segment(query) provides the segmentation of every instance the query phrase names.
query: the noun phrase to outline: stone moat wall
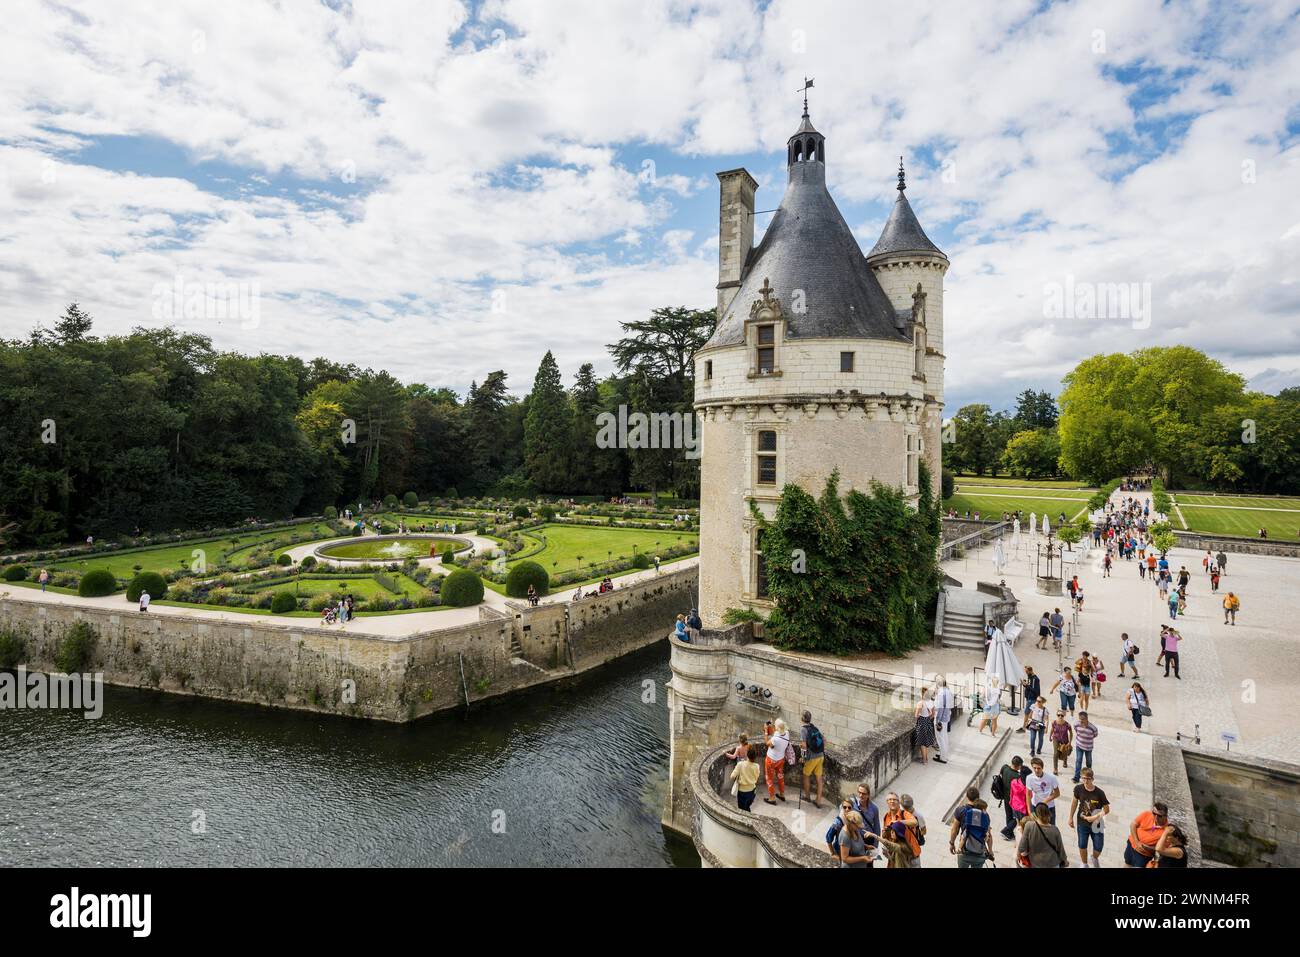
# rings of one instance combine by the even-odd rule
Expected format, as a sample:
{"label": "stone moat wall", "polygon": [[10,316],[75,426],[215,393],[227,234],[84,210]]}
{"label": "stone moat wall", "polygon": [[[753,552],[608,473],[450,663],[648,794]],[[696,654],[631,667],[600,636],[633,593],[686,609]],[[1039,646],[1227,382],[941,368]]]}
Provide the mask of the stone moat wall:
{"label": "stone moat wall", "polygon": [[545,604],[533,609],[522,603],[504,613],[482,606],[480,621],[401,637],[364,634],[365,618],[355,621],[355,630],[298,627],[288,624],[179,615],[142,614],[129,605],[119,611],[99,607],[0,599],[0,629],[16,632],[25,642],[23,662],[31,670],[53,671],[60,644],[77,622],[84,621],[97,635],[86,672],[102,672],[106,683],[286,708],[400,722],[486,700],[526,688],[561,681],[666,638],[676,614],[693,606],[697,573],[690,567],[575,603]]}

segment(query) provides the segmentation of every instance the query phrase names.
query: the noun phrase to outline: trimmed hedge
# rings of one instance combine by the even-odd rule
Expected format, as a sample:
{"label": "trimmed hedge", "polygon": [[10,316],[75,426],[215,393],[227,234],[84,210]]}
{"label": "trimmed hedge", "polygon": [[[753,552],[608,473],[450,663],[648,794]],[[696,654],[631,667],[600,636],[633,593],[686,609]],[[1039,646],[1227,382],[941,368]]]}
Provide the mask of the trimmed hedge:
{"label": "trimmed hedge", "polygon": [[275,594],[271,602],[270,610],[276,614],[282,614],[297,610],[298,604],[297,599],[292,595],[287,592],[280,592]]}
{"label": "trimmed hedge", "polygon": [[328,520],[335,520],[338,516],[338,512],[335,506],[329,505],[323,511],[323,517]]}
{"label": "trimmed hedge", "polygon": [[530,512],[527,506],[522,504],[519,504],[514,507],[512,511],[512,516],[517,519],[521,519],[530,517]]}
{"label": "trimmed hedge", "polygon": [[395,494],[390,493],[383,498],[383,505],[386,510],[392,510],[396,508],[398,504],[398,500]]}
{"label": "trimmed hedge", "polygon": [[457,607],[466,607],[478,604],[483,600],[484,588],[482,581],[474,573],[464,569],[457,569],[446,576],[441,585],[440,596],[442,604]]}
{"label": "trimmed hedge", "polygon": [[441,559],[442,564],[447,565],[456,565],[456,550],[454,546],[448,545],[442,554]]}
{"label": "trimmed hedge", "polygon": [[318,563],[316,557],[313,555],[307,555],[300,562],[300,568],[305,571],[316,567]]}
{"label": "trimmed hedge", "polygon": [[6,581],[16,582],[25,580],[28,576],[28,570],[24,565],[15,564],[5,568],[1,577]]}
{"label": "trimmed hedge", "polygon": [[652,564],[652,560],[648,554],[644,552],[638,552],[633,556],[632,563],[633,567],[637,569],[646,569],[650,568]]}
{"label": "trimmed hedge", "polygon": [[132,602],[137,602],[142,592],[147,591],[153,601],[164,597],[168,589],[168,583],[159,573],[146,571],[136,575],[127,586],[126,599]]}
{"label": "trimmed hedge", "polygon": [[85,573],[81,578],[78,588],[78,596],[83,597],[100,597],[110,595],[118,590],[118,583],[114,576],[108,569],[96,568]]}
{"label": "trimmed hedge", "polygon": [[419,499],[417,494],[413,491],[408,491],[403,497],[403,503],[405,507],[413,509],[419,506]]}
{"label": "trimmed hedge", "polygon": [[276,564],[283,566],[289,566],[293,564],[293,560],[289,554],[286,552],[280,555],[276,560]]}
{"label": "trimmed hedge", "polygon": [[522,598],[527,596],[530,584],[535,588],[538,595],[547,595],[549,591],[549,575],[540,564],[530,561],[523,561],[514,565],[508,573],[505,584],[506,592],[509,597]]}

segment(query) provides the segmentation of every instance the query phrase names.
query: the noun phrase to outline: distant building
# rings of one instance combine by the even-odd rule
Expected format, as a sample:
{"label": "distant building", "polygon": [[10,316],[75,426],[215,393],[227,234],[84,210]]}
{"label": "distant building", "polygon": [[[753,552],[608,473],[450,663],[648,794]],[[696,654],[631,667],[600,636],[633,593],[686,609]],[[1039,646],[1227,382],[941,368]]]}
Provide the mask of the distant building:
{"label": "distant building", "polygon": [[925,458],[938,488],[943,397],[943,279],[950,261],[926,236],[907,200],[901,160],[895,204],[876,246],[865,256],[826,188],[826,138],[811,125],[806,105],[800,126],[787,142],[788,183],[782,201],[758,247],[753,247],[756,182],[744,168],[721,173],[718,321],[715,333],[695,357],[695,406],[702,423],[700,610],[706,627],[716,627],[727,607],[770,608],[760,538],[746,501],[754,498],[764,516],[773,516],[783,485],[794,482],[818,496],[832,470],[839,468],[842,490],[867,488],[873,478],[916,496],[919,464]]}

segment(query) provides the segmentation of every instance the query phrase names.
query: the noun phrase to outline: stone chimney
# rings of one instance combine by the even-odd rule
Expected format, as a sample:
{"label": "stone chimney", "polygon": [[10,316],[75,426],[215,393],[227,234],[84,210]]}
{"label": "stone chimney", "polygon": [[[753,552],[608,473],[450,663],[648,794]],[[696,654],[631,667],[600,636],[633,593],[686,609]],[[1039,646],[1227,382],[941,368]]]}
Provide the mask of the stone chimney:
{"label": "stone chimney", "polygon": [[722,319],[741,284],[743,268],[753,245],[754,231],[754,200],[758,184],[746,170],[742,168],[718,173],[720,184],[719,268],[718,295],[718,320]]}

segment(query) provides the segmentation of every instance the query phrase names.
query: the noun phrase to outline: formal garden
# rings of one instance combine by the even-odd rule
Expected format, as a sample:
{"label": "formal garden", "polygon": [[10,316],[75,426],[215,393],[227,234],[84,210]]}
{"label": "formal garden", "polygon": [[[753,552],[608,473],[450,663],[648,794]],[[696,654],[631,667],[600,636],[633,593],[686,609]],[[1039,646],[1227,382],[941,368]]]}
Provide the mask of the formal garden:
{"label": "formal garden", "polygon": [[0,579],[15,587],[38,588],[41,569],[49,572],[49,591],[92,598],[120,594],[132,603],[146,590],[154,603],[264,614],[313,617],[350,595],[359,615],[394,614],[479,603],[485,588],[522,598],[531,583],[539,592],[626,575],[695,554],[698,549],[698,509],[651,499],[636,504],[577,500],[421,499],[410,494],[362,506],[328,507],[321,518],[228,529],[123,538],[116,541],[32,551],[0,558]]}

